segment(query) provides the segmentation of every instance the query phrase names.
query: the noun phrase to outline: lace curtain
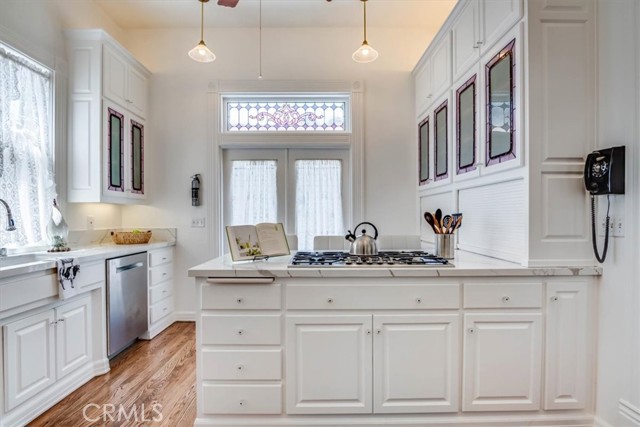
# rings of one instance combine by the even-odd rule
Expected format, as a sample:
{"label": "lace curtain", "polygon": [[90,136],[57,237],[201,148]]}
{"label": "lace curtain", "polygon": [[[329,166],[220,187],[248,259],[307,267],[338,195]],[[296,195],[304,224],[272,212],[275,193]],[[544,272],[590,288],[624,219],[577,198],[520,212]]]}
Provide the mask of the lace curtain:
{"label": "lace curtain", "polygon": [[46,239],[46,228],[54,195],[53,166],[52,150],[50,133],[51,127],[52,76],[50,71],[7,47],[0,44],[0,197],[8,203],[13,213],[17,230],[12,232],[4,231],[6,220],[4,209],[0,208],[0,246],[21,246],[39,243]]}
{"label": "lace curtain", "polygon": [[299,160],[295,162],[296,176],[296,233],[298,237],[298,246],[300,250],[311,250],[313,246],[313,237],[321,235],[340,235],[344,233],[343,218],[341,164],[340,160]]}
{"label": "lace curtain", "polygon": [[231,202],[231,225],[257,224],[264,222],[277,222],[277,183],[276,179],[277,165],[276,160],[265,160],[255,161],[233,161],[230,180]]}

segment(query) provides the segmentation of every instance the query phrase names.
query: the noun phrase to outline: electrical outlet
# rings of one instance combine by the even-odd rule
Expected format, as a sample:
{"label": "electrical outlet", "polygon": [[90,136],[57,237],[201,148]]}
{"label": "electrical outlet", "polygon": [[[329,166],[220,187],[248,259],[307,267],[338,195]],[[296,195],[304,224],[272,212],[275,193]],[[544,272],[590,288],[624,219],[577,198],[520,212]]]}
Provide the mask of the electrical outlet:
{"label": "electrical outlet", "polygon": [[201,218],[192,218],[191,225],[192,228],[204,228],[205,226],[205,218]]}
{"label": "electrical outlet", "polygon": [[[603,237],[604,235],[605,237],[606,223],[606,217],[602,216],[600,220],[599,232],[599,236]],[[610,217],[609,228],[609,235],[610,237],[615,235],[614,232],[614,226],[616,219],[615,217]]]}
{"label": "electrical outlet", "polygon": [[91,216],[87,216],[87,230],[93,230],[95,226],[95,217]]}
{"label": "electrical outlet", "polygon": [[623,237],[624,235],[624,225],[623,221],[621,217],[616,217],[614,222],[612,219],[613,229],[613,236],[618,237]]}

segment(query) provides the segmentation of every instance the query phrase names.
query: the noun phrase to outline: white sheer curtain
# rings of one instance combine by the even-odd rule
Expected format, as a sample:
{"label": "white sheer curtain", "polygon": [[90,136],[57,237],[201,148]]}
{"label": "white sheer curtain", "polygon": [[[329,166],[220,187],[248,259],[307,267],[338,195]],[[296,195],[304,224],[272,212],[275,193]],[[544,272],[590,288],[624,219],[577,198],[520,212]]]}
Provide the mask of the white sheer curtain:
{"label": "white sheer curtain", "polygon": [[231,208],[231,225],[257,224],[263,222],[277,222],[277,183],[276,179],[277,161],[273,160],[259,160],[241,161],[232,161],[230,182]]}
{"label": "white sheer curtain", "polygon": [[300,250],[311,250],[313,246],[313,237],[319,235],[338,235],[344,233],[343,218],[341,164],[341,160],[299,160],[295,162],[296,176],[296,233],[298,237],[298,246]]}
{"label": "white sheer curtain", "polygon": [[20,246],[38,243],[46,239],[46,227],[50,214],[54,195],[53,166],[51,135],[51,114],[52,76],[50,71],[0,43],[0,197],[8,203],[12,210],[16,223],[17,230],[13,232],[5,232],[6,217],[4,212],[0,212],[0,246]]}

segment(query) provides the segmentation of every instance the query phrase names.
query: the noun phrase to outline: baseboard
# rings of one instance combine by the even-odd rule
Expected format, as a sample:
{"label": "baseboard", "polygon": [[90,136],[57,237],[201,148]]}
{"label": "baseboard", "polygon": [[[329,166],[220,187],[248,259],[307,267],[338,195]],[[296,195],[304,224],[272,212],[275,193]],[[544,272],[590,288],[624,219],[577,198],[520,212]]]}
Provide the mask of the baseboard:
{"label": "baseboard", "polygon": [[178,311],[174,312],[174,320],[176,321],[195,322],[196,318],[196,316],[195,311]]}
{"label": "baseboard", "polygon": [[594,420],[594,427],[616,427],[611,424],[598,417],[595,417]]}
{"label": "baseboard", "polygon": [[636,407],[626,400],[620,399],[619,402],[619,411],[620,415],[624,417],[633,423],[633,425],[640,427],[640,408]]}
{"label": "baseboard", "polygon": [[58,381],[48,388],[8,413],[0,417],[0,427],[21,427],[26,425],[45,412],[81,386],[96,376],[103,374],[109,370],[109,366],[108,359],[101,359],[101,360],[90,363],[66,377]]}

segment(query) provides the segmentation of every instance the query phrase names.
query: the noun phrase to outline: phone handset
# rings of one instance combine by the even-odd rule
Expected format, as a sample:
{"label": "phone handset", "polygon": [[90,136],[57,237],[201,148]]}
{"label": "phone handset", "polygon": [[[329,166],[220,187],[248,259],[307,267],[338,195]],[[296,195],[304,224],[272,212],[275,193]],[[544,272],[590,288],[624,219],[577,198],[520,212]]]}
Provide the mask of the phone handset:
{"label": "phone handset", "polygon": [[[590,193],[591,203],[592,229],[592,240],[594,252],[597,260],[601,263],[605,261],[608,248],[610,219],[610,194],[624,194],[625,182],[625,147],[621,146],[596,151],[588,155],[585,163],[584,176],[585,188]],[[597,219],[595,197],[598,195],[607,195],[607,211],[605,221],[605,237],[602,255],[600,255],[597,247],[596,220]]]}

